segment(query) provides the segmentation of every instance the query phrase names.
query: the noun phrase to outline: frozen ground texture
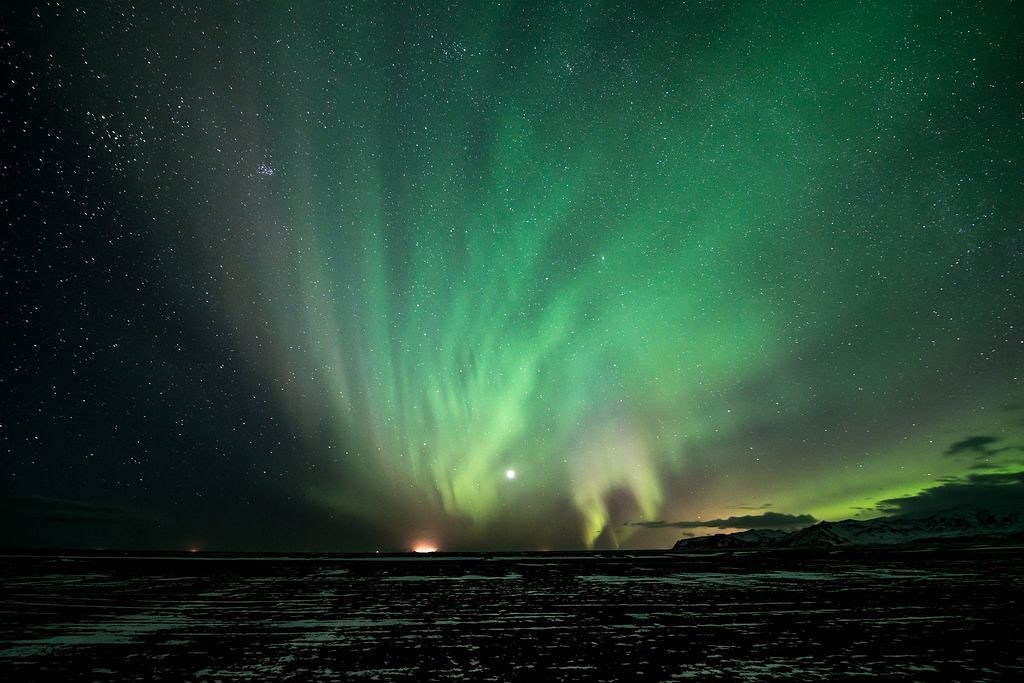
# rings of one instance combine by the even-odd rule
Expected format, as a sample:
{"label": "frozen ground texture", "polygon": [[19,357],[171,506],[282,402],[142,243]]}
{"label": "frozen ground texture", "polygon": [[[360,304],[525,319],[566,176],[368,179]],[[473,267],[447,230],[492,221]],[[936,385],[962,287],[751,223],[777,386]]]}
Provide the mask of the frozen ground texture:
{"label": "frozen ground texture", "polygon": [[910,680],[1024,680],[1024,549],[976,548],[934,551],[790,551],[722,553],[684,556],[661,553],[623,555],[424,558],[149,558],[0,556],[0,680],[380,680],[827,680],[878,675]]}

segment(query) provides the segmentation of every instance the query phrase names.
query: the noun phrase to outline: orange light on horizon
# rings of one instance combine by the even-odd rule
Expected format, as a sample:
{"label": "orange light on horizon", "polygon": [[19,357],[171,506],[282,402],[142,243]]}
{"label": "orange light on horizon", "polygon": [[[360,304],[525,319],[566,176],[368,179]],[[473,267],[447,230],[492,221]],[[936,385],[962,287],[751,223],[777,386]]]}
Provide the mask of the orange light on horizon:
{"label": "orange light on horizon", "polygon": [[418,542],[413,548],[413,552],[418,553],[434,553],[438,551],[437,546],[431,543],[427,542]]}

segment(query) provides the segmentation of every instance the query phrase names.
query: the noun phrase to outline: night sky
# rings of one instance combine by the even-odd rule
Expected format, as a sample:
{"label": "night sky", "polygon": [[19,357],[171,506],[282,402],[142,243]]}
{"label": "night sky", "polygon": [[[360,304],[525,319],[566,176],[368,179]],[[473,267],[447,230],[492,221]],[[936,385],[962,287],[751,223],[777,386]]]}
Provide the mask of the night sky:
{"label": "night sky", "polygon": [[247,550],[341,550],[664,547],[687,533],[927,511],[954,503],[1024,500],[1024,7],[1011,2],[763,2],[730,3],[427,2],[281,3],[20,3],[0,9],[0,207],[4,228],[0,242],[0,508],[2,545]]}

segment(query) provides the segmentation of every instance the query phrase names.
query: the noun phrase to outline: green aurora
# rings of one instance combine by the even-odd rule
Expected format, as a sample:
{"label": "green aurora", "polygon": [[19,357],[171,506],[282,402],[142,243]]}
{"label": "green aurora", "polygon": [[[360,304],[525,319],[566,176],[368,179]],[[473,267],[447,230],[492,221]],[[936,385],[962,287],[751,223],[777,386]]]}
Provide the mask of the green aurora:
{"label": "green aurora", "polygon": [[[129,140],[128,185],[159,210],[150,238],[177,277],[178,296],[208,298],[216,323],[202,331],[234,346],[252,381],[273,397],[268,412],[298,439],[284,487],[303,504],[377,530],[383,548],[429,543],[445,548],[666,546],[680,531],[636,526],[632,522],[724,518],[753,508],[830,519],[878,515],[877,505],[972,473],[1020,471],[1024,430],[1021,411],[1024,112],[1019,4],[727,3],[714,10],[682,3],[509,3],[443,8],[432,3],[332,5],[295,11],[274,4],[198,10],[170,19],[162,10],[141,8],[119,40],[94,42],[110,16],[69,19],[71,45],[89,45],[81,77],[69,76],[79,112],[112,112],[105,127]],[[1009,446],[968,455],[946,454],[951,444],[980,433]],[[106,86],[90,91],[89,68],[105,73]]]}

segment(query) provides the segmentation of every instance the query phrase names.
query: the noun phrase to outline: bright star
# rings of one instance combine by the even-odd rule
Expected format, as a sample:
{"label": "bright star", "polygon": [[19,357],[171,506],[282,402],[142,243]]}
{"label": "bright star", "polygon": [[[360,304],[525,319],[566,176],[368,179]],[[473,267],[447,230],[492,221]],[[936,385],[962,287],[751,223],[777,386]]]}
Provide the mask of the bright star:
{"label": "bright star", "polygon": [[506,478],[510,480],[512,480],[516,478],[516,471],[513,469],[508,469],[505,474]]}

